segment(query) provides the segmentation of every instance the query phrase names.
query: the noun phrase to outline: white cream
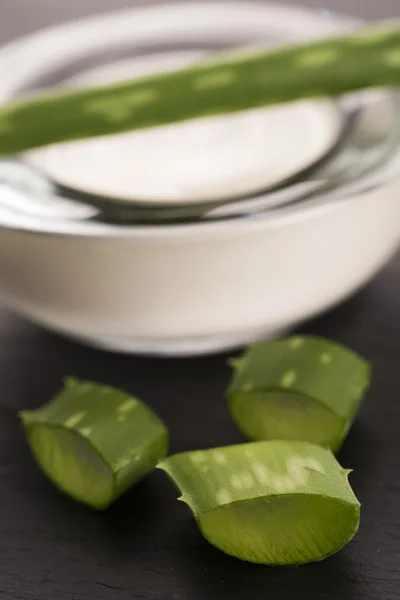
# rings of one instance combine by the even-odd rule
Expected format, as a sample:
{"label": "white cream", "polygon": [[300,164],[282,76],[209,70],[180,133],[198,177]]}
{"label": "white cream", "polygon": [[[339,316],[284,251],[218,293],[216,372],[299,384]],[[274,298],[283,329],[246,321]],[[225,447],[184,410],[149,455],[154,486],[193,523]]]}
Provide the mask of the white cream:
{"label": "white cream", "polygon": [[[325,100],[314,100],[256,110],[230,115],[199,119],[184,123],[147,130],[57,145],[29,154],[29,159],[60,183],[87,191],[125,199],[145,200],[149,202],[187,202],[241,196],[262,190],[285,180],[315,162],[331,148],[340,133],[341,117],[333,102]],[[89,85],[141,76],[150,73],[180,68],[195,62],[204,55],[200,52],[152,55],[85,72],[68,84]]]}

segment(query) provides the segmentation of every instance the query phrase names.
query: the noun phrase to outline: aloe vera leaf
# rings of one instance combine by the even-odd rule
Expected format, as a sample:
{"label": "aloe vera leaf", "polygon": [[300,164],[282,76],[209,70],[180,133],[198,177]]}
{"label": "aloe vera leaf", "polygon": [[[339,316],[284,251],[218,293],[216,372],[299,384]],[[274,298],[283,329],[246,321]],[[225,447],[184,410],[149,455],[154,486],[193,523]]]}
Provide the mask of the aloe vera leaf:
{"label": "aloe vera leaf", "polygon": [[258,343],[249,347],[240,358],[233,361],[233,376],[227,391],[229,407],[233,420],[241,431],[251,439],[258,440],[274,439],[303,440],[329,447],[336,452],[341,446],[356,415],[369,384],[371,368],[367,362],[348,349],[330,340],[309,336],[298,336],[289,338]]}
{"label": "aloe vera leaf", "polygon": [[0,108],[0,154],[7,155],[54,143],[117,133],[129,130],[152,127],[197,118],[227,113],[314,97],[334,95],[370,87],[397,85],[400,81],[400,26],[370,26],[352,34],[301,45],[295,45],[262,52],[238,53],[182,70],[96,88],[54,93],[23,100]]}
{"label": "aloe vera leaf", "polygon": [[149,473],[166,453],[168,441],[167,429],[157,416],[142,402],[119,390],[97,384],[68,379],[64,388],[52,401],[37,410],[23,411],[20,415],[32,453],[38,464],[51,481],[64,492],[76,500],[99,510],[105,509],[129,488]]}
{"label": "aloe vera leaf", "polygon": [[359,525],[360,505],[353,493],[347,479],[349,472],[342,469],[331,452],[323,447],[300,441],[268,441],[251,443],[215,449],[182,453],[164,459],[159,465],[170,477],[182,494],[180,499],[189,506],[204,537],[212,544],[224,552],[242,560],[269,565],[292,565],[318,561],[340,550],[356,533]]}

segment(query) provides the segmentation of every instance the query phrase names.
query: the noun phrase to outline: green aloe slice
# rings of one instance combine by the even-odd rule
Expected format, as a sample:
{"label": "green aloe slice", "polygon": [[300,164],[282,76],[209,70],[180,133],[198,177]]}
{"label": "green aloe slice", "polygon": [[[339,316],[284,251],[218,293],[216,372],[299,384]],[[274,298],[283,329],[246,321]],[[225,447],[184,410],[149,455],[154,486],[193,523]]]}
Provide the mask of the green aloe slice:
{"label": "green aloe slice", "polygon": [[270,565],[294,565],[321,560],[341,549],[356,534],[359,524],[360,506],[347,481],[349,471],[343,470],[329,450],[307,442],[270,441],[245,444],[202,451],[188,452],[168,457],[158,465],[167,473],[182,493],[181,498],[191,509],[203,535],[209,542],[227,554],[246,561]]}
{"label": "green aloe slice", "polygon": [[55,485],[71,497],[96,509],[105,509],[129,488],[151,471],[167,451],[167,429],[157,416],[143,403],[121,391],[94,383],[82,382],[69,378],[64,389],[51,401],[36,411],[23,411],[21,416],[30,448],[39,466]]}
{"label": "green aloe slice", "polygon": [[290,338],[259,343],[250,347],[241,358],[234,361],[234,373],[227,392],[230,411],[233,419],[240,430],[251,439],[257,440],[280,439],[307,441],[329,447],[335,452],[340,448],[355,417],[370,381],[370,367],[367,362],[343,346],[325,339],[308,336]]}
{"label": "green aloe slice", "polygon": [[201,117],[234,112],[257,107],[316,97],[334,95],[365,88],[400,84],[400,28],[397,24],[366,27],[357,32],[336,38],[329,38],[307,44],[295,45],[262,52],[237,53],[183,70],[97,88],[76,90],[40,96],[23,100],[0,109],[0,154],[11,154],[62,141],[112,134],[128,130],[152,127]]}

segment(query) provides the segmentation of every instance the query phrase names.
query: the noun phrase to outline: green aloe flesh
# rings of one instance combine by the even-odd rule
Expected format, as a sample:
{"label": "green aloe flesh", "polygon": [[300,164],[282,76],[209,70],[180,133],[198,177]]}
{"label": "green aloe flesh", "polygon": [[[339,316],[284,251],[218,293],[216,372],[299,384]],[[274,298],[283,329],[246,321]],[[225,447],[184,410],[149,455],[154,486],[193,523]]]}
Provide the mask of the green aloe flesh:
{"label": "green aloe flesh", "polygon": [[396,85],[400,84],[400,26],[371,26],[341,37],[325,39],[307,44],[296,45],[255,53],[237,53],[183,70],[96,88],[55,93],[21,100],[0,109],[0,155],[12,154],[53,143],[163,125],[191,119],[233,112],[308,98],[335,95],[364,88]]}
{"label": "green aloe flesh", "polygon": [[358,530],[360,515],[360,505],[347,480],[349,472],[341,468],[330,450],[307,442],[275,440],[251,443],[202,451],[187,452],[169,457],[158,464],[174,482],[182,494],[181,498],[190,508],[204,537],[212,544],[227,554],[248,562],[270,565],[294,565],[318,561],[338,551],[351,540]]}
{"label": "green aloe flesh", "polygon": [[302,440],[328,447],[335,451],[340,448],[356,415],[370,380],[370,367],[367,362],[346,348],[332,341],[310,336],[290,338],[259,343],[252,346],[233,364],[234,372],[227,393],[231,415],[239,429],[249,438],[255,440],[283,439],[290,440]]}
{"label": "green aloe flesh", "polygon": [[166,455],[168,440],[167,429],[157,416],[143,403],[119,390],[97,384],[70,379],[66,383],[65,388],[50,402],[37,410],[21,412],[21,417],[31,451],[41,469],[56,486],[74,499],[99,510],[105,509],[129,488],[153,470],[159,460]]}

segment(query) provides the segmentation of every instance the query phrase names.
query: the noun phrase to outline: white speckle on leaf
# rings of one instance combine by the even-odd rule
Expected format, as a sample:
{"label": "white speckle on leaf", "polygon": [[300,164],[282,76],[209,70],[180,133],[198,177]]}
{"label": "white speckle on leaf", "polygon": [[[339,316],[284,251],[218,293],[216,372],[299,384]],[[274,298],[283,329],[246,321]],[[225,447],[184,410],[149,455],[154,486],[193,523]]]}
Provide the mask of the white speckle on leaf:
{"label": "white speckle on leaf", "polygon": [[116,466],[116,470],[119,470],[124,468],[131,464],[131,459],[125,458],[123,458],[118,462]]}
{"label": "white speckle on leaf", "polygon": [[338,49],[334,48],[325,48],[327,49],[316,50],[312,50],[300,53],[297,57],[296,60],[297,65],[304,67],[309,67],[328,66],[336,61],[340,55]]}
{"label": "white speckle on leaf", "polygon": [[127,418],[126,414],[121,414],[119,415],[118,416],[118,422],[124,422],[128,419]]}
{"label": "white speckle on leaf", "polygon": [[86,411],[82,411],[75,413],[65,420],[64,425],[68,428],[72,428],[74,427],[83,420],[86,415]]}
{"label": "white speckle on leaf", "polygon": [[291,481],[295,488],[296,487],[306,485],[309,477],[309,473],[305,467],[305,458],[297,456],[293,456],[287,460],[286,464],[288,475],[287,479]]}
{"label": "white speckle on leaf", "polygon": [[122,413],[126,413],[131,411],[137,407],[138,406],[138,402],[137,400],[132,398],[127,400],[121,404],[120,404],[118,408],[118,412]]}
{"label": "white speckle on leaf", "polygon": [[106,121],[115,122],[124,121],[134,114],[137,109],[152,102],[157,98],[158,94],[154,89],[143,89],[134,91],[118,96],[113,96],[97,99],[89,99],[84,108],[86,112],[101,115]]}
{"label": "white speckle on leaf", "polygon": [[289,348],[294,351],[295,351],[301,348],[304,344],[304,339],[300,337],[294,337],[289,340]]}
{"label": "white speckle on leaf", "polygon": [[235,474],[231,477],[230,483],[231,482],[232,487],[238,490],[240,490],[243,488],[243,484],[239,476]]}
{"label": "white speckle on leaf", "polygon": [[227,460],[226,456],[222,452],[216,451],[214,453],[214,459],[217,464],[222,465],[223,465],[227,464]]}
{"label": "white speckle on leaf", "polygon": [[245,451],[245,456],[250,459],[254,458],[254,454],[253,450],[252,450],[248,448],[246,448]]}
{"label": "white speckle on leaf", "polygon": [[325,470],[323,466],[319,461],[312,457],[304,457],[302,458],[301,458],[304,468],[311,470],[316,471],[324,475],[325,471]]}
{"label": "white speckle on leaf", "polygon": [[323,474],[325,473],[324,468],[320,462],[311,456],[293,456],[287,460],[286,465],[288,476],[296,488],[297,487],[306,485],[310,476],[310,471],[316,471]]}
{"label": "white speckle on leaf", "polygon": [[237,74],[234,70],[230,69],[224,69],[216,72],[208,73],[197,75],[193,83],[193,87],[198,90],[202,90],[224,88],[228,86],[232,83],[237,79]]}
{"label": "white speckle on leaf", "polygon": [[320,360],[321,364],[326,365],[330,364],[332,361],[332,355],[328,353],[322,353],[320,356]]}
{"label": "white speckle on leaf", "polygon": [[310,476],[310,471],[315,471],[324,474],[324,469],[321,463],[312,457],[304,457],[295,455],[288,458],[286,464],[287,475],[283,476],[274,477],[273,482],[273,487],[279,491],[289,491],[307,484]]}
{"label": "white speckle on leaf", "polygon": [[263,484],[267,484],[270,482],[271,476],[271,475],[269,471],[266,466],[261,463],[257,462],[253,462],[251,466],[256,479],[259,483]]}
{"label": "white speckle on leaf", "polygon": [[86,428],[81,428],[79,431],[82,436],[85,437],[89,437],[92,431],[92,428],[90,427],[84,427]]}
{"label": "white speckle on leaf", "polygon": [[291,370],[286,372],[283,376],[281,380],[281,383],[282,387],[287,388],[291,387],[296,380],[297,378],[297,374],[295,370]]}
{"label": "white speckle on leaf", "polygon": [[244,487],[250,488],[251,487],[254,485],[254,481],[252,476],[251,474],[244,471],[240,473],[240,478]]}
{"label": "white speckle on leaf", "polygon": [[191,454],[190,459],[194,464],[199,464],[207,461],[207,458],[204,453],[200,452],[193,452],[195,453]]}
{"label": "white speckle on leaf", "polygon": [[218,490],[216,494],[216,497],[217,503],[221,505],[230,503],[232,500],[231,494],[230,494],[229,490],[223,488],[219,490]]}
{"label": "white speckle on leaf", "polygon": [[276,492],[281,493],[286,493],[294,490],[297,486],[296,484],[290,477],[284,476],[275,475],[271,481],[271,486]]}

